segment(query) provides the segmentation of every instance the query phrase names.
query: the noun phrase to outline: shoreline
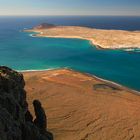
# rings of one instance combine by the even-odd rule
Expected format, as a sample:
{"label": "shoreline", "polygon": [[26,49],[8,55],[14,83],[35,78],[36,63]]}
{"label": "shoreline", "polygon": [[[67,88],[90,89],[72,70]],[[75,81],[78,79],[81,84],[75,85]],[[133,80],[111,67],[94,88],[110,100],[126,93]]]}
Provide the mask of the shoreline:
{"label": "shoreline", "polygon": [[50,68],[46,69],[41,69],[37,70],[33,69],[29,70],[15,70],[21,73],[30,72],[39,72],[51,70],[63,69],[61,68]]}
{"label": "shoreline", "polygon": [[[140,49],[140,47],[127,47],[113,48],[105,48],[98,44],[95,44],[93,39],[85,38],[78,36],[41,36],[43,35],[39,34],[39,31],[38,34],[33,35],[35,34],[30,34],[31,37],[35,37],[50,38],[55,38],[70,39],[76,39],[85,40],[89,41],[89,42],[92,46],[98,48],[96,49],[105,50],[114,50],[129,49]],[[34,31],[34,33],[38,33],[36,32]]]}
{"label": "shoreline", "polygon": [[117,30],[112,30],[98,29],[86,27],[76,26],[57,26],[50,28],[46,28],[36,29],[36,28],[24,30],[22,31],[28,32],[32,32],[37,33],[30,36],[34,37],[38,37],[57,38],[67,38],[72,39],[70,38],[77,39],[88,40],[93,46],[99,49],[132,49],[136,48],[140,49],[140,31],[135,31]]}
{"label": "shoreline", "polygon": [[140,96],[140,91],[138,91],[134,89],[132,89],[128,87],[122,85],[118,83],[114,82],[110,80],[107,80],[103,78],[97,76],[89,73],[82,72],[68,68],[53,68],[55,69],[51,68],[53,69],[48,69],[36,70],[32,70],[18,71],[19,72],[25,74],[23,73],[28,73],[29,74],[33,72],[36,73],[47,72],[61,70],[59,71],[63,70],[61,71],[65,70],[72,71],[70,72],[80,73],[84,75],[89,77],[94,78],[102,82],[104,82],[110,85],[115,86],[119,88],[124,89],[127,91],[129,91],[139,96]]}
{"label": "shoreline", "polygon": [[[105,30],[90,28],[86,27],[72,26],[56,26],[56,27],[41,29],[34,29],[36,28],[29,30],[23,30],[26,32],[33,32],[37,34],[31,34],[32,37],[39,37],[56,38],[63,38],[76,39],[80,39],[89,41],[90,44],[98,49],[107,49],[111,50],[128,49],[136,49],[136,48],[140,49],[140,44],[137,48],[134,44],[133,47],[127,46],[127,48],[124,44],[117,47],[117,44],[116,47],[104,47],[95,40],[95,39],[88,36],[88,34],[86,34],[88,37],[84,36],[80,36],[81,31],[84,30],[85,32],[91,30],[95,31],[96,32],[102,33],[102,32],[108,35],[108,32],[112,32],[114,33],[114,30]],[[82,72],[74,70],[67,68],[56,68],[52,69],[38,70],[33,70],[21,71],[24,72],[40,72],[49,71],[60,70],[67,69],[75,72],[79,72],[81,73],[97,79],[119,87],[127,89],[127,90],[135,92],[140,95],[140,91],[135,90],[117,83],[112,81],[108,80],[98,77],[93,74]],[[122,32],[127,35],[127,34],[131,33],[135,35],[139,35],[140,31],[136,32],[137,31],[129,31],[119,30],[115,30],[115,34],[117,32],[121,34],[121,32]],[[69,30],[69,29],[73,29],[73,32],[72,30],[71,34],[67,34],[67,32],[65,32]],[[80,33],[76,34],[77,33],[76,31],[75,35],[73,34],[72,34],[76,29],[79,31],[80,31]],[[112,33],[111,34],[112,37]]]}
{"label": "shoreline", "polygon": [[[25,89],[27,92],[27,100],[29,104],[29,109],[33,115],[34,113],[34,109],[32,103],[35,99],[40,100],[47,116],[48,127],[50,132],[54,133],[54,139],[59,140],[78,140],[85,139],[86,136],[90,134],[90,133],[95,135],[90,135],[90,139],[100,140],[103,133],[106,134],[105,139],[109,140],[113,138],[117,140],[119,139],[123,140],[125,135],[129,140],[128,134],[129,130],[133,130],[133,134],[139,136],[139,132],[140,128],[138,124],[140,123],[140,97],[138,93],[123,87],[102,80],[96,77],[91,76],[91,75],[70,70],[49,70],[51,71],[35,72],[27,72],[23,73],[26,85],[25,84]],[[114,138],[115,134],[117,137]]]}
{"label": "shoreline", "polygon": [[[49,38],[56,38],[69,39],[77,39],[86,40],[90,42],[90,44],[98,49],[106,49],[102,47],[98,44],[95,44],[94,40],[93,39],[85,38],[78,36],[42,36],[41,33],[40,31],[40,33],[33,35],[33,34],[30,36],[35,37],[39,37],[46,38],[44,37]],[[36,33],[36,32],[35,31],[35,33]],[[108,47],[108,49],[109,49],[109,48]]]}
{"label": "shoreline", "polygon": [[123,46],[125,47],[115,48],[105,48],[98,44],[94,43],[95,41],[93,39],[85,38],[78,36],[41,36],[41,34],[35,34],[37,35],[32,35],[30,36],[35,37],[50,38],[55,38],[70,39],[76,39],[85,40],[89,41],[92,46],[98,48],[96,49],[107,50],[113,50],[128,49],[140,49],[140,47],[127,47]]}
{"label": "shoreline", "polygon": [[93,39],[85,38],[78,36],[80,37],[76,36],[41,36],[41,34],[32,35],[34,34],[30,35],[33,37],[51,38],[55,38],[70,39],[76,39],[85,40],[89,41],[92,46],[98,48],[96,49],[107,50],[113,50],[128,49],[140,49],[140,47],[135,47],[137,46],[133,47],[127,47],[123,46],[125,47],[115,48],[117,47],[113,48],[105,48],[98,44],[95,44]]}

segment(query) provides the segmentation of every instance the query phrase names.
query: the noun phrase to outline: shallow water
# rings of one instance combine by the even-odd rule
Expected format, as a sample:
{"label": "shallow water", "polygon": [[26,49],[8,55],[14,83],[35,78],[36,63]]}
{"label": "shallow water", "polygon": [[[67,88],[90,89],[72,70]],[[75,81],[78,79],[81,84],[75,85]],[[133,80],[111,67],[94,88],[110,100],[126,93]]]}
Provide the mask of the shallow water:
{"label": "shallow water", "polygon": [[22,32],[21,29],[28,28],[37,24],[41,20],[37,19],[32,21],[27,18],[10,18],[0,17],[0,65],[5,65],[13,68],[17,70],[35,70],[55,68],[61,68],[66,67],[83,72],[93,74],[102,78],[113,81],[126,86],[140,91],[140,54],[138,50],[132,50],[134,51],[129,50],[123,51],[125,50],[100,50],[95,48],[90,42],[86,40],[74,39],[50,38],[41,38],[31,37],[29,33]]}

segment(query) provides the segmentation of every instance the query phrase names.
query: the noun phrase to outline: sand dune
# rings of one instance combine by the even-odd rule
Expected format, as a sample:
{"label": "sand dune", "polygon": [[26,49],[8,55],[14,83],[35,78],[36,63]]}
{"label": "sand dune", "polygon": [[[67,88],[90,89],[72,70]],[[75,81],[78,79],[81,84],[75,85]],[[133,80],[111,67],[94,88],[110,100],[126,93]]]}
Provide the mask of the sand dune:
{"label": "sand dune", "polygon": [[55,140],[140,140],[140,96],[135,92],[131,91],[126,88],[112,84],[108,82],[103,81],[94,77],[70,70],[63,69],[61,70],[54,70],[38,72],[25,72],[24,75],[26,83],[27,96],[30,110],[33,112],[32,103],[33,99],[40,99],[45,110],[48,117],[48,123],[50,130],[54,134]]}

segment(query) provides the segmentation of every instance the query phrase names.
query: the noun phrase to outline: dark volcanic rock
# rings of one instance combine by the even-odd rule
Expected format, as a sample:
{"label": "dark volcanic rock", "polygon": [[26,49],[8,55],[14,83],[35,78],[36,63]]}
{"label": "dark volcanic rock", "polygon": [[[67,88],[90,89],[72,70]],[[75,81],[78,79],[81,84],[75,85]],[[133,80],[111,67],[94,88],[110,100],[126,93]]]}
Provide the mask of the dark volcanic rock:
{"label": "dark volcanic rock", "polygon": [[46,127],[46,123],[47,125],[46,121],[46,117],[45,112],[41,105],[41,104],[38,100],[34,100],[33,104],[34,106],[35,113],[36,119],[35,118],[34,123],[39,129],[44,130]]}
{"label": "dark volcanic rock", "polygon": [[55,27],[55,25],[46,23],[43,23],[35,27],[33,28],[35,29],[44,29],[51,28]]}
{"label": "dark volcanic rock", "polygon": [[[52,140],[53,138],[52,134],[51,133],[46,131],[46,116],[44,112],[43,116],[43,121],[41,121],[41,124],[37,124],[42,128],[40,128],[34,123],[33,118],[31,114],[28,109],[28,105],[26,101],[26,93],[24,89],[25,83],[22,74],[21,74],[6,67],[2,66],[0,66],[0,140]],[[36,116],[36,120],[38,118],[42,118],[39,114]],[[41,109],[39,107],[39,111],[43,110],[39,101]],[[38,112],[37,108],[36,107],[36,112]]]}

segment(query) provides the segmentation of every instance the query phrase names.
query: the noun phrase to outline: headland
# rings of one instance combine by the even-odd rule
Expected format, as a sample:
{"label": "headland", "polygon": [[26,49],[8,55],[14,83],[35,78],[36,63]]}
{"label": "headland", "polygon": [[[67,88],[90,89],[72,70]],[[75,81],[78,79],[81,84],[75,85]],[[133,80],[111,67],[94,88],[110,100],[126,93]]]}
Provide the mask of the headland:
{"label": "headland", "polygon": [[131,90],[122,86],[106,81],[90,75],[67,69],[59,69],[55,70],[44,71],[28,72],[23,72],[26,84],[25,88],[27,92],[27,99],[29,103],[29,109],[33,114],[32,100],[37,99],[41,101],[44,108],[48,117],[48,128],[54,135],[54,140],[86,140],[84,139],[93,140],[131,140],[138,140],[140,136],[139,129],[140,131],[140,98],[139,93]]}

